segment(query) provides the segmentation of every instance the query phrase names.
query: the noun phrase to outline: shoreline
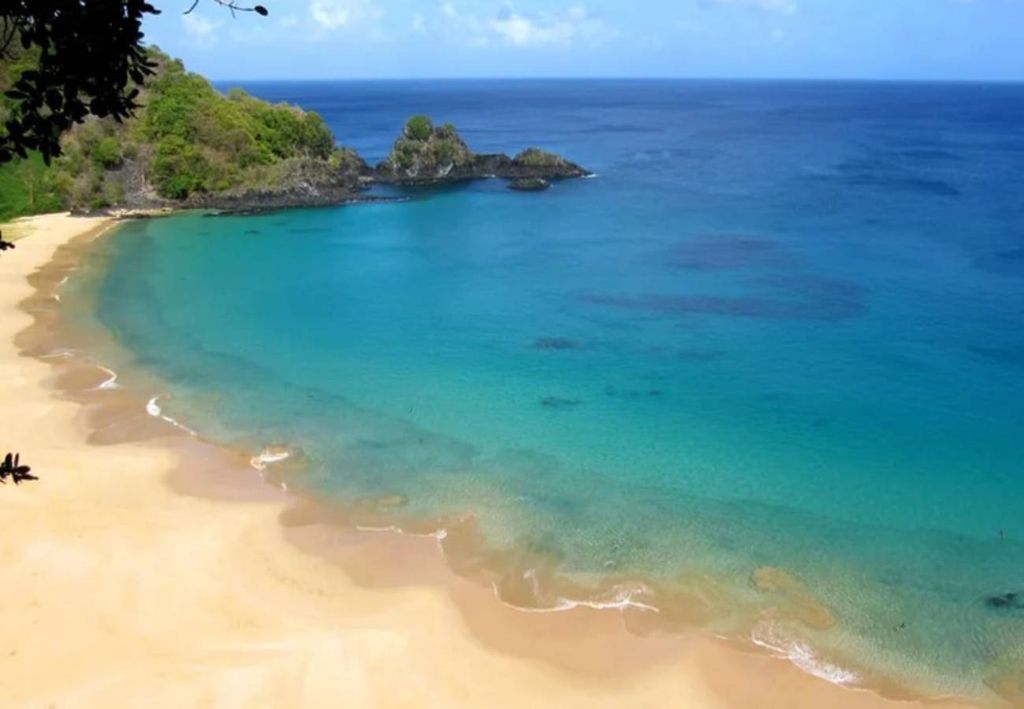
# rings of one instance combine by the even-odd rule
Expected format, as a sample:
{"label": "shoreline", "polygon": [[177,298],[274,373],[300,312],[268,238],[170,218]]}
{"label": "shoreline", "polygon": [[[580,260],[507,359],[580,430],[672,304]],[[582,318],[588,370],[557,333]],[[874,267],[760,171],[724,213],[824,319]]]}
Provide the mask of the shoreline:
{"label": "shoreline", "polygon": [[[145,409],[159,401],[116,386],[117,374],[97,364],[23,357],[27,327],[54,325],[58,301],[46,292],[75,268],[75,252],[58,251],[73,240],[101,236],[115,221],[51,215],[18,221],[16,229],[31,232],[0,258],[0,314],[6,334],[0,348],[3,393],[20,408],[5,420],[3,445],[20,451],[41,481],[0,490],[11,529],[0,542],[1,580],[9,598],[27,599],[27,608],[4,606],[0,626],[14,644],[0,675],[0,704],[52,703],[90,706],[147,703],[250,705],[335,705],[346,699],[359,705],[656,706],[876,707],[926,704],[888,700],[868,691],[846,689],[807,674],[788,661],[697,633],[685,635],[629,631],[624,613],[583,607],[560,613],[526,613],[497,602],[488,588],[449,569],[435,537],[348,531],[294,502],[297,498],[265,484],[247,457],[183,433]],[[396,670],[409,682],[395,683]]]}

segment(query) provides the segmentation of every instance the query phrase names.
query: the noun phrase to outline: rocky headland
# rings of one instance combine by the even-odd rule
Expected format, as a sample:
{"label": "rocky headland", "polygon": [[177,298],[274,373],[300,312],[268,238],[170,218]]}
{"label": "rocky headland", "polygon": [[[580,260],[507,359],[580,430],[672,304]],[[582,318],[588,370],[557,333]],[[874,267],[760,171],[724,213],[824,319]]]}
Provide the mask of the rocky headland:
{"label": "rocky headland", "polygon": [[[586,176],[587,170],[561,156],[532,147],[513,155],[474,152],[451,124],[437,126],[425,115],[409,118],[385,160],[373,167],[354,150],[343,147],[321,116],[293,105],[268,103],[237,88],[222,94],[207,79],[186,69],[184,64],[152,46],[146,53],[156,72],[138,85],[140,109],[124,121],[90,118],[61,135],[61,155],[48,165],[38,155],[0,165],[0,182],[9,193],[0,203],[0,213],[7,217],[66,209],[79,213],[151,213],[156,210],[193,208],[237,212],[329,205],[384,199],[368,191],[375,184],[395,186],[437,185],[492,178],[508,179],[511,188],[528,192],[546,189],[552,181]],[[0,57],[0,87],[11,70]]]}
{"label": "rocky headland", "polygon": [[325,206],[394,199],[371,194],[370,189],[377,184],[402,187],[451,184],[484,179],[504,179],[512,190],[530,192],[547,190],[554,181],[585,177],[592,174],[584,168],[556,154],[536,148],[528,148],[513,156],[500,153],[474,153],[452,124],[435,126],[424,115],[409,120],[386,159],[372,167],[354,150],[338,147],[327,159],[299,157],[279,161],[263,169],[263,173],[245,184],[215,191],[195,191],[180,199],[170,199],[153,190],[146,179],[146,166],[129,160],[113,169],[125,172],[128,177],[122,199],[102,210],[82,209],[77,211],[144,210],[175,208],[207,209],[231,213],[247,213],[289,208]]}

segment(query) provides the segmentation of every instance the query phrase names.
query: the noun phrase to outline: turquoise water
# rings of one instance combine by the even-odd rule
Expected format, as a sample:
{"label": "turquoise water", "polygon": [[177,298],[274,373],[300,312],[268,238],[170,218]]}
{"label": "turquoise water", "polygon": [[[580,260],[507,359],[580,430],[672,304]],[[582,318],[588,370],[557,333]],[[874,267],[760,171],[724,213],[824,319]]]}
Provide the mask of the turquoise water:
{"label": "turquoise water", "polygon": [[[258,84],[250,90],[322,111],[343,141],[379,159],[406,113],[424,110],[461,125],[471,146],[511,151],[533,143],[564,152],[599,174],[540,194],[511,194],[498,182],[405,193],[406,202],[239,217],[186,216],[129,224],[106,246],[110,259],[99,288],[98,315],[142,367],[163,376],[175,398],[165,406],[196,428],[256,451],[269,443],[301,447],[310,462],[300,484],[345,499],[404,494],[408,516],[476,512],[491,544],[543,552],[569,574],[673,580],[698,572],[718,579],[755,624],[756,639],[798,656],[804,644],[859,676],[872,670],[922,689],[982,692],[986,680],[1024,669],[1024,609],[989,607],[986,597],[1024,589],[1024,199],[1024,86],[623,82]],[[837,625],[825,630],[767,610],[777,601],[751,584],[751,573],[762,565],[783,568],[832,613]],[[821,659],[812,669],[839,679],[850,678]],[[720,627],[741,627],[737,618],[722,617]]]}

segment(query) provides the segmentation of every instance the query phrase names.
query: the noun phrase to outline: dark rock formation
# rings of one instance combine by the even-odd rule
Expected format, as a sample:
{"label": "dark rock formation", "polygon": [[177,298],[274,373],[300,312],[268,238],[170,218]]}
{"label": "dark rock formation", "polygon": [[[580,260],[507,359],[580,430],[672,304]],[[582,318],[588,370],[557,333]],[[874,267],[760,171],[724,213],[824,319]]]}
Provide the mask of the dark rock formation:
{"label": "dark rock formation", "polygon": [[409,121],[389,156],[373,170],[372,178],[380,183],[406,185],[448,183],[495,177],[518,181],[545,181],[583,177],[591,174],[583,168],[555,154],[532,147],[513,157],[503,154],[477,154],[472,151],[451,124],[435,128],[426,117],[418,116]]}
{"label": "dark rock formation", "polygon": [[508,186],[510,190],[526,192],[538,192],[547,190],[551,187],[551,183],[547,180],[542,178],[519,178],[510,182]]}
{"label": "dark rock formation", "polygon": [[268,170],[255,185],[216,193],[196,194],[189,198],[187,206],[196,208],[221,210],[235,213],[246,212],[257,212],[290,207],[324,206],[371,200],[365,193],[371,181],[369,177],[370,169],[358,154],[348,149],[339,149],[329,161],[303,159],[284,161]]}
{"label": "dark rock formation", "polygon": [[986,606],[995,610],[1013,610],[1024,611],[1024,594],[1017,592],[1010,592],[1001,594],[990,596],[985,599]]}
{"label": "dark rock formation", "polygon": [[578,400],[561,398],[561,397],[550,396],[542,399],[540,404],[546,408],[557,410],[570,410],[582,404],[582,402]]}
{"label": "dark rock formation", "polygon": [[375,170],[374,177],[381,182],[405,184],[430,183],[470,179],[474,171],[475,156],[458,134],[454,126],[448,124],[435,128],[427,117],[417,116],[409,120],[389,155]]}

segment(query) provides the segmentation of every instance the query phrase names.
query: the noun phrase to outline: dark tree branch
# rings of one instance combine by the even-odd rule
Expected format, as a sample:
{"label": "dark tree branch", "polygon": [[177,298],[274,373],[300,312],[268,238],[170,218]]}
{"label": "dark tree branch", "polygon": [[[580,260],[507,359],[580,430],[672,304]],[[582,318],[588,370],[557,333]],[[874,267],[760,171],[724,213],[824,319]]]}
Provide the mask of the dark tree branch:
{"label": "dark tree branch", "polygon": [[[234,17],[236,12],[253,12],[262,16],[266,16],[269,14],[267,9],[261,5],[254,5],[250,7],[242,6],[238,5],[234,0],[212,0],[217,4],[228,9]],[[193,0],[192,5],[183,14],[187,15],[194,11],[201,0]]]}
{"label": "dark tree branch", "polygon": [[[37,150],[47,163],[61,153],[60,140],[63,133],[90,115],[121,121],[133,115],[138,106],[139,88],[154,69],[143,44],[142,22],[145,16],[160,13],[148,0],[0,0],[0,60],[29,54],[38,55],[37,65],[12,77],[13,85],[4,93],[11,111],[0,131],[0,164]],[[265,17],[269,11],[262,5],[238,4],[238,0],[212,0],[232,13],[248,11]],[[194,11],[201,0],[192,0],[185,14]]]}

